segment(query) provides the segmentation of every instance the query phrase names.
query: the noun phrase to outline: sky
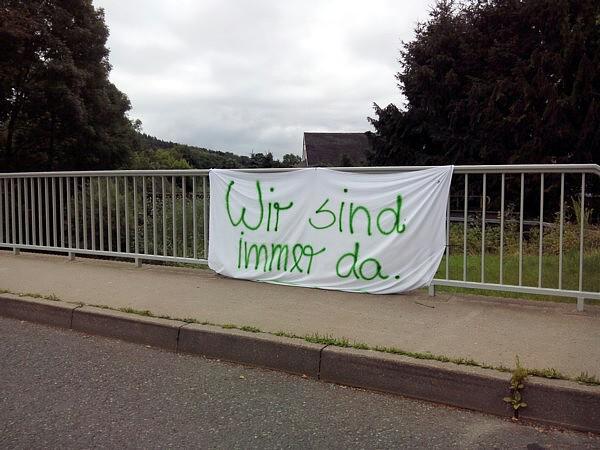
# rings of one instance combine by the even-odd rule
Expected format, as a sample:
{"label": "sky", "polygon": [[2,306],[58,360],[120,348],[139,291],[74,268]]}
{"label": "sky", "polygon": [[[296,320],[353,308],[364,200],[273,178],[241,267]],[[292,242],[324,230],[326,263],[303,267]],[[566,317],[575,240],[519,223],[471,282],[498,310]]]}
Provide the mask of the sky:
{"label": "sky", "polygon": [[132,102],[131,119],[141,119],[144,132],[162,139],[218,150],[243,154],[272,152],[276,159],[287,153],[301,154],[303,131],[366,131],[372,129],[366,118],[373,115],[373,102],[383,107],[390,103],[401,105],[403,101],[394,76],[401,69],[398,61],[401,42],[412,40],[417,22],[426,20],[433,0],[93,0],[95,7],[104,7],[109,36],[111,80]]}

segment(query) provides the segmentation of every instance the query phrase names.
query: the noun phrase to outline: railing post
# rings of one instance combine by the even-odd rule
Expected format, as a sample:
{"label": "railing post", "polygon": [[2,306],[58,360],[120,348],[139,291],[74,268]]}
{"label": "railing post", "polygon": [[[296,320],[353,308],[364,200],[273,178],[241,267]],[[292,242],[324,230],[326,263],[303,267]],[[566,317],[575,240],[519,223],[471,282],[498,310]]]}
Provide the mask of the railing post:
{"label": "railing post", "polygon": [[576,307],[577,311],[581,312],[584,311],[585,299],[584,297],[577,297],[577,305]]}
{"label": "railing post", "polygon": [[432,297],[435,296],[436,292],[435,287],[435,283],[434,285],[433,282],[428,286],[428,295]]}

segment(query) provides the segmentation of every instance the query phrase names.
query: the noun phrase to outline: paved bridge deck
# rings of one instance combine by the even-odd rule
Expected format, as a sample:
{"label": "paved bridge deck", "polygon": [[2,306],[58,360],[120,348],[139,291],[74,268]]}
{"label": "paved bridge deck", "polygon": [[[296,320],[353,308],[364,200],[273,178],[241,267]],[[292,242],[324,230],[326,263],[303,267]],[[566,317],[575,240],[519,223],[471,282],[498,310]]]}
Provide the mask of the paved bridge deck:
{"label": "paved bridge deck", "polygon": [[367,344],[394,347],[413,352],[429,352],[440,355],[468,358],[494,365],[513,366],[516,354],[525,366],[540,369],[552,367],[567,375],[576,376],[582,372],[600,377],[600,307],[588,306],[585,312],[577,312],[572,304],[441,294],[431,298],[423,291],[400,295],[377,295],[346,293],[228,279],[217,275],[210,270],[149,265],[137,268],[131,263],[79,258],[70,262],[66,257],[23,253],[17,256],[0,250],[0,289],[23,293],[53,294],[63,300],[116,307],[129,307],[175,318],[193,318],[214,323],[254,326],[269,332],[283,331],[300,335],[312,334],[329,335]]}

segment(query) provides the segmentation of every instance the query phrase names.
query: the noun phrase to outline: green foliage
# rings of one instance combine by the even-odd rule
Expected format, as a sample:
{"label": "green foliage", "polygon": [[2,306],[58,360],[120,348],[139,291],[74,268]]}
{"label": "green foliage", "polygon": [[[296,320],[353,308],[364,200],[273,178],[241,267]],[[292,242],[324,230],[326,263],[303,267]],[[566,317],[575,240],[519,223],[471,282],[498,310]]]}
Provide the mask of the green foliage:
{"label": "green foliage", "polygon": [[554,368],[546,368],[541,370],[535,369],[528,369],[528,374],[532,376],[536,376],[551,379],[565,379],[565,376],[561,372]]}
{"label": "green foliage", "polygon": [[294,154],[285,154],[281,161],[275,159],[271,153],[253,153],[248,156],[213,150],[161,140],[143,133],[137,133],[138,145],[140,149],[133,156],[130,169],[186,169],[190,168],[199,169],[224,168],[232,169],[237,168],[261,168],[294,167],[300,165],[301,158]]}
{"label": "green foliage", "polygon": [[302,158],[299,156],[294,154],[288,153],[283,156],[281,165],[283,166],[281,167],[296,167],[300,165]]}
{"label": "green foliage", "polygon": [[170,148],[161,148],[154,150],[145,150],[137,152],[133,155],[130,166],[131,169],[145,169],[149,170],[164,169],[190,169],[191,166],[187,160],[183,157],[182,153],[178,147],[172,147]]}
{"label": "green foliage", "polygon": [[600,150],[600,30],[596,22],[600,14],[600,3],[596,0],[529,0],[519,1],[495,0],[455,2],[451,0],[440,0],[432,10],[428,21],[417,26],[415,40],[404,44],[401,53],[401,70],[397,75],[400,89],[407,102],[401,109],[392,104],[384,108],[375,105],[376,118],[370,120],[376,131],[372,136],[374,149],[370,159],[371,164],[445,164],[574,163],[597,162]]}
{"label": "green foliage", "polygon": [[125,114],[130,108],[129,99],[108,80],[110,68],[106,43],[108,33],[102,9],[95,9],[91,0],[9,0],[2,3],[0,27],[0,130],[0,164],[3,170],[109,169],[121,167],[127,163],[131,151],[135,146],[134,127]]}
{"label": "green foliage", "polygon": [[503,398],[505,402],[510,404],[515,413],[515,417],[518,417],[518,410],[527,407],[527,403],[523,399],[522,391],[525,387],[524,382],[528,375],[528,370],[521,366],[518,356],[516,358],[516,366],[512,373],[509,388],[511,392],[511,395]]}
{"label": "green foliage", "polygon": [[242,331],[244,331],[254,333],[260,333],[262,332],[260,328],[254,326],[250,326],[246,325],[245,326],[241,326],[239,329]]}
{"label": "green foliage", "polygon": [[588,374],[588,372],[581,372],[574,380],[578,382],[583,384],[596,385],[600,384],[600,381],[596,376]]}

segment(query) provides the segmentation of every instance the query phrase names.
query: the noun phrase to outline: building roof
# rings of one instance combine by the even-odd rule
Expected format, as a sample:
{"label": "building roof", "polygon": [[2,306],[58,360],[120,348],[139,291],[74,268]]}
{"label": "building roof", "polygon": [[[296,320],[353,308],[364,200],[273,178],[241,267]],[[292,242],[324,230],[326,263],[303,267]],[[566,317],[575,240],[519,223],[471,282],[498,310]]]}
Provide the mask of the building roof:
{"label": "building roof", "polygon": [[304,132],[304,144],[303,155],[304,163],[308,166],[345,166],[350,164],[354,166],[366,165],[367,161],[367,155],[371,148],[369,140],[366,133],[354,132],[350,133],[336,132]]}

